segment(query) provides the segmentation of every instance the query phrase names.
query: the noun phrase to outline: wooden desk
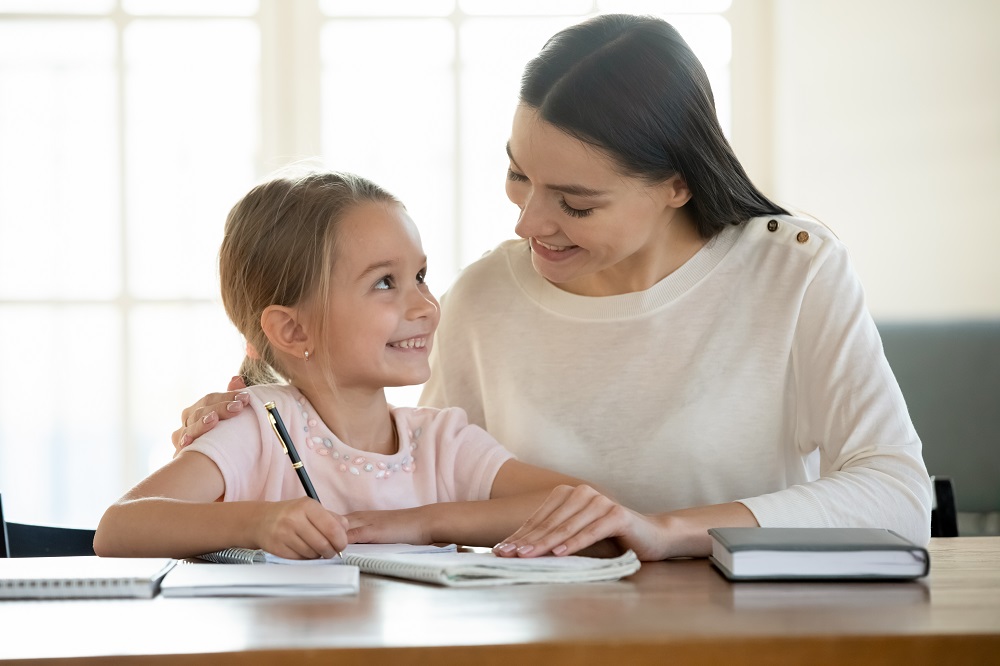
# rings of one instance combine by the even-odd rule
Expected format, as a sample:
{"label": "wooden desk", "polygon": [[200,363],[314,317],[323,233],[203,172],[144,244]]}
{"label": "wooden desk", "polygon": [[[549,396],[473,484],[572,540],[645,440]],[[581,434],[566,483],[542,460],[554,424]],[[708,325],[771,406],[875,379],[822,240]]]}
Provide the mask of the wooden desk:
{"label": "wooden desk", "polygon": [[387,664],[483,665],[562,664],[776,664],[1000,664],[1000,538],[934,539],[930,577],[913,583],[820,584],[728,583],[704,560],[649,563],[632,578],[617,583],[527,586],[458,590],[364,576],[360,595],[322,600],[254,599],[184,599],[0,602],[0,661],[11,663],[45,658],[47,663],[100,664],[337,664],[373,666]]}

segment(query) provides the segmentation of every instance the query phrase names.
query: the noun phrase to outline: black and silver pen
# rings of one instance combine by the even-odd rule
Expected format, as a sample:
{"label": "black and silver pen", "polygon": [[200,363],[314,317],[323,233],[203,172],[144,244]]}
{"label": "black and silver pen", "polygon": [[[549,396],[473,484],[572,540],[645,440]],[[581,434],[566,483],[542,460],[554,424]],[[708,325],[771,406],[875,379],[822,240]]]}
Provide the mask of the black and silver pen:
{"label": "black and silver pen", "polygon": [[[304,489],[308,497],[320,502],[318,495],[286,429],[274,402],[267,402],[265,406],[272,427],[282,445],[284,452],[288,455]],[[338,551],[338,555],[343,559],[342,553]]]}

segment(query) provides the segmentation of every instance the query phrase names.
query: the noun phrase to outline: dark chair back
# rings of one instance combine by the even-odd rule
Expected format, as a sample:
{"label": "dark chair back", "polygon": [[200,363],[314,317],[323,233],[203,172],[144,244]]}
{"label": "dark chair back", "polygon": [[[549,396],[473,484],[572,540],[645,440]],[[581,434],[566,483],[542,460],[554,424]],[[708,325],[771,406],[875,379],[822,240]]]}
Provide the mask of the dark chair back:
{"label": "dark chair back", "polygon": [[2,496],[0,498],[0,557],[45,557],[95,555],[93,545],[95,530],[18,523],[5,521],[3,513]]}

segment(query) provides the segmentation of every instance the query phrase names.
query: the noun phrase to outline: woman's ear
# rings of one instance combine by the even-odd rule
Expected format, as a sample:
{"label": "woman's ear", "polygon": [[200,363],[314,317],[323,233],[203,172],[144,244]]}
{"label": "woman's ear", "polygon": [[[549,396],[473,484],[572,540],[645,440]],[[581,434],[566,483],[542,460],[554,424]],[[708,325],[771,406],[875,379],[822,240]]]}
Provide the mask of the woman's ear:
{"label": "woman's ear", "polygon": [[659,185],[661,195],[663,199],[665,206],[672,208],[678,209],[684,206],[691,199],[692,195],[685,179],[679,174],[675,174]]}
{"label": "woman's ear", "polygon": [[309,336],[301,318],[301,312],[294,308],[276,305],[270,305],[261,313],[261,326],[273,349],[284,353],[294,358],[303,358],[306,351],[311,350]]}

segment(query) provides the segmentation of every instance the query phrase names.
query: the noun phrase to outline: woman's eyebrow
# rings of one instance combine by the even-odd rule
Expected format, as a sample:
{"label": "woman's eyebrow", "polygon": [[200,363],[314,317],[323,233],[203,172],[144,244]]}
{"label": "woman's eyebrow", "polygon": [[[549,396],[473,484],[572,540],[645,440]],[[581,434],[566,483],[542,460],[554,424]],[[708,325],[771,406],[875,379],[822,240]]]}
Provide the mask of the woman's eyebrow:
{"label": "woman's eyebrow", "polygon": [[[567,184],[563,185],[555,184],[548,184],[544,186],[550,190],[583,197],[599,197],[608,193],[606,191],[598,190],[580,185]],[[509,141],[506,146],[506,151],[510,160],[516,168],[520,168],[512,153]]]}

